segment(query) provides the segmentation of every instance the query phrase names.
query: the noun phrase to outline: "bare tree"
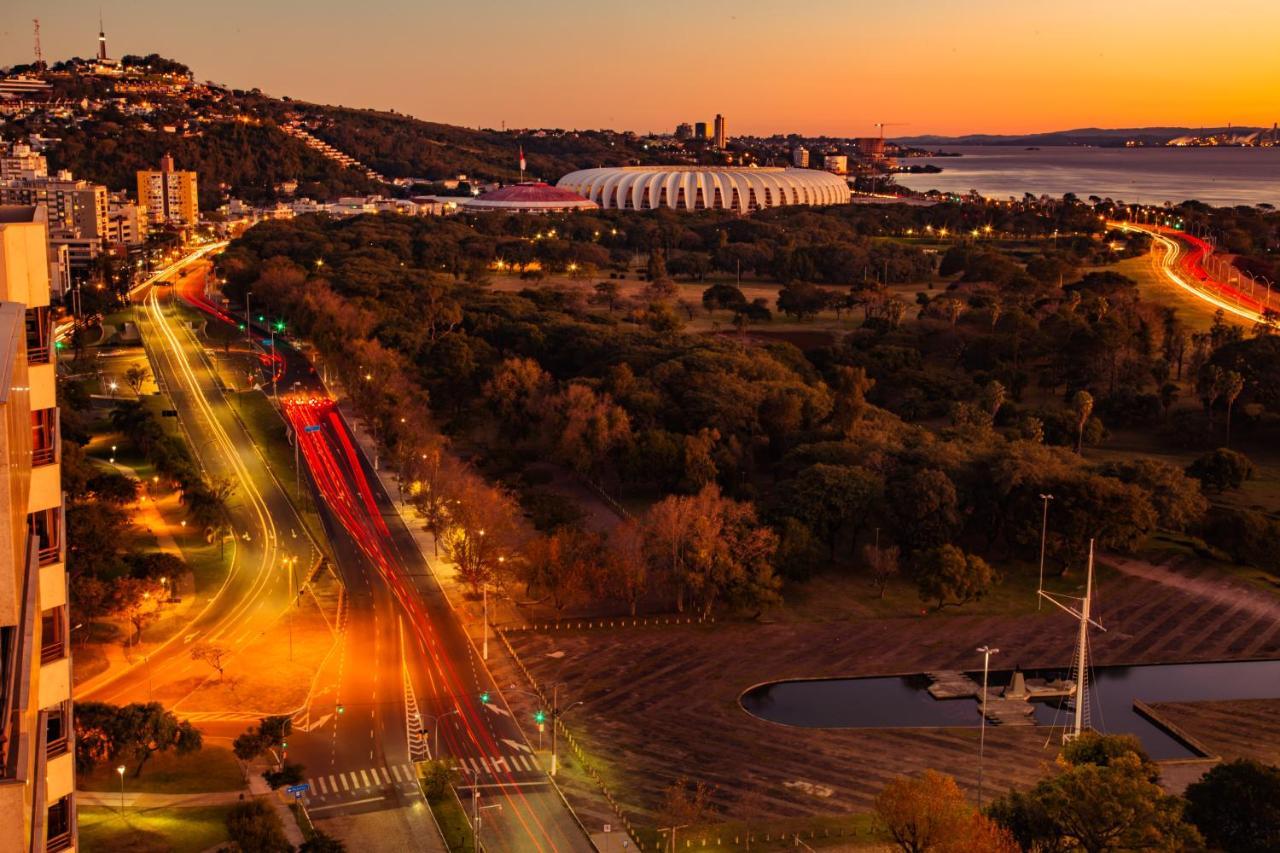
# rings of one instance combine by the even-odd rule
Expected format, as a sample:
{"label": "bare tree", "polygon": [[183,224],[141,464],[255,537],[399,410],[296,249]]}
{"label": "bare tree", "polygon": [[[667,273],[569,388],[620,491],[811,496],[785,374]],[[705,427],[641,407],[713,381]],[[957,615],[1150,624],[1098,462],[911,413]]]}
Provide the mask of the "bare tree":
{"label": "bare tree", "polygon": [[200,643],[191,650],[191,659],[206,663],[218,673],[220,682],[223,680],[227,660],[231,654],[231,650],[219,645],[208,643]]}

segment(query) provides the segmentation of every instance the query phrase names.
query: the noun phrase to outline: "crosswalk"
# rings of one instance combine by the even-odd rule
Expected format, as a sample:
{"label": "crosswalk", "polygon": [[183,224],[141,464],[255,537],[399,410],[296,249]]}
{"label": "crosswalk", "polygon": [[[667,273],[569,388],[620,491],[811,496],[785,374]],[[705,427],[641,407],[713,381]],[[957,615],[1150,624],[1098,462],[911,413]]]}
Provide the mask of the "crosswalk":
{"label": "crosswalk", "polygon": [[[408,792],[417,790],[416,772],[412,764],[369,767],[318,775],[307,779],[308,789],[306,795],[309,800],[349,799],[362,798],[392,786]],[[510,754],[495,756],[470,756],[449,758],[450,765],[468,781],[502,780],[509,776],[518,777],[544,773],[536,756],[525,754]]]}

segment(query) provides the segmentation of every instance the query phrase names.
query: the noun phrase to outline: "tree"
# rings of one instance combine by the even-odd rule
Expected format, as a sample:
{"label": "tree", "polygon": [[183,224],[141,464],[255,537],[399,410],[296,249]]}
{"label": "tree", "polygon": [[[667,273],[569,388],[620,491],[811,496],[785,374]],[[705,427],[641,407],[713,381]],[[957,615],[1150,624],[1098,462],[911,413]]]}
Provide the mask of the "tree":
{"label": "tree", "polygon": [[139,365],[131,365],[126,371],[125,376],[126,382],[133,391],[136,396],[140,396],[142,386],[146,382],[150,375],[148,369]]}
{"label": "tree", "polygon": [[1213,766],[1201,779],[1186,787],[1185,796],[1188,802],[1186,817],[1213,847],[1235,853],[1263,853],[1280,849],[1280,768],[1249,760],[1237,760]]}
{"label": "tree", "polygon": [[1088,422],[1094,406],[1094,399],[1087,391],[1081,390],[1076,392],[1071,401],[1071,407],[1075,417],[1077,437],[1076,444],[1076,453],[1081,455],[1085,427]]}
{"label": "tree", "polygon": [[133,627],[133,634],[126,638],[126,642],[136,642],[141,640],[141,631],[156,615],[165,592],[162,584],[155,578],[117,577],[109,582],[109,610],[124,619]]}
{"label": "tree", "polygon": [[542,590],[550,597],[558,619],[569,604],[585,599],[592,590],[601,587],[602,563],[605,553],[604,537],[585,531],[578,527],[563,526],[546,535],[535,538],[525,549],[525,558],[521,566],[522,574],[531,595],[534,589]]}
{"label": "tree", "polygon": [[237,758],[247,764],[269,750],[282,748],[292,730],[292,719],[288,716],[280,715],[261,718],[258,724],[251,726],[238,736],[233,743],[233,750]]}
{"label": "tree", "polygon": [[262,775],[264,780],[272,790],[301,783],[305,778],[305,767],[300,763],[286,763],[281,764],[278,768],[266,770]]}
{"label": "tree", "polygon": [[1167,530],[1182,531],[1196,527],[1200,522],[1209,506],[1201,491],[1201,483],[1194,478],[1188,476],[1177,467],[1158,460],[1136,458],[1128,461],[1107,463],[1100,469],[1101,473],[1128,483],[1136,484],[1146,491],[1157,514],[1159,526]]}
{"label": "tree", "polygon": [[922,775],[910,777],[898,777],[888,782],[876,797],[874,809],[877,819],[898,848],[906,853],[936,853],[940,851],[1006,853],[1016,853],[1018,848],[1008,833],[994,826],[970,806],[953,778],[932,770],[926,770]]}
{"label": "tree", "polygon": [[293,849],[286,836],[280,818],[264,799],[250,799],[235,803],[226,817],[228,834],[239,850],[257,853],[292,853]]}
{"label": "tree", "polygon": [[638,601],[649,588],[649,562],[646,554],[643,534],[636,521],[626,520],[615,528],[607,539],[608,546],[605,556],[605,584],[610,594],[625,603],[631,616],[636,616]]}
{"label": "tree", "polygon": [[914,573],[921,600],[937,600],[937,610],[949,605],[959,606],[983,597],[998,580],[997,573],[981,558],[972,554],[967,554],[958,547],[948,544],[926,552],[918,559]]}
{"label": "tree", "polygon": [[712,813],[711,796],[715,793],[715,788],[702,781],[691,781],[683,774],[663,791],[663,803],[662,812],[664,819],[677,823],[693,824],[705,821]]}
{"label": "tree", "polygon": [[449,525],[444,532],[442,542],[447,557],[455,563],[460,579],[471,587],[473,593],[478,594],[482,585],[497,579],[497,570],[517,548],[520,536],[516,520],[521,516],[518,505],[507,490],[490,485],[474,473],[466,472],[459,478],[449,510]]}
{"label": "tree", "polygon": [[1244,380],[1240,373],[1233,370],[1228,370],[1223,375],[1221,396],[1225,400],[1227,409],[1226,420],[1226,432],[1224,446],[1230,447],[1232,415],[1234,404],[1244,387]]}
{"label": "tree", "polygon": [[458,774],[449,761],[441,759],[429,761],[421,772],[423,790],[426,797],[433,801],[439,800],[447,796],[450,788],[458,781]]}
{"label": "tree", "polygon": [[219,674],[219,682],[223,680],[227,657],[231,655],[231,650],[215,644],[205,643],[200,643],[191,650],[191,659],[206,663]]}
{"label": "tree", "polygon": [[900,550],[897,546],[882,547],[877,545],[866,545],[863,550],[864,561],[868,566],[872,574],[873,582],[877,588],[879,598],[883,599],[889,581],[899,573]]}
{"label": "tree", "polygon": [[345,844],[340,840],[320,830],[314,830],[313,835],[298,848],[298,853],[345,853],[346,849]]}
{"label": "tree", "polygon": [[1117,739],[1091,734],[1064,751],[1058,760],[1059,772],[1024,793],[1013,792],[992,805],[991,817],[1012,832],[1023,849],[1059,851],[1079,848],[1091,853],[1128,850],[1174,850],[1196,849],[1200,840],[1197,831],[1182,820],[1183,801],[1165,793],[1158,783],[1158,770],[1131,738]]}
{"label": "tree", "polygon": [[1252,478],[1254,471],[1253,463],[1243,454],[1226,448],[1218,448],[1199,457],[1185,470],[1188,475],[1200,481],[1204,489],[1218,493],[1240,488],[1244,481]]}
{"label": "tree", "polygon": [[716,283],[705,289],[702,295],[702,301],[704,308],[708,311],[720,309],[737,310],[748,305],[747,299],[739,287],[730,284]]}
{"label": "tree", "polygon": [[615,281],[603,281],[595,284],[594,289],[598,299],[606,305],[611,314],[616,310],[621,291],[620,285]]}
{"label": "tree", "polygon": [[862,467],[833,465],[819,463],[804,469],[784,487],[781,505],[786,507],[787,513],[805,524],[826,543],[833,558],[837,552],[839,539],[844,531],[855,533],[864,527],[869,513],[877,504],[883,486],[879,476]]}
{"label": "tree", "polygon": [[77,737],[77,761],[83,769],[89,769],[102,760],[137,761],[134,778],[141,775],[144,765],[154,753],[174,751],[181,755],[199,750],[202,745],[201,733],[188,722],[180,720],[159,703],[135,703],[120,707],[98,702],[78,702],[75,717]]}
{"label": "tree", "polygon": [[886,505],[895,529],[900,535],[900,540],[909,543],[914,550],[925,550],[949,543],[959,532],[961,525],[959,501],[954,484],[944,471],[930,468],[917,471],[905,478],[891,480],[886,490]]}

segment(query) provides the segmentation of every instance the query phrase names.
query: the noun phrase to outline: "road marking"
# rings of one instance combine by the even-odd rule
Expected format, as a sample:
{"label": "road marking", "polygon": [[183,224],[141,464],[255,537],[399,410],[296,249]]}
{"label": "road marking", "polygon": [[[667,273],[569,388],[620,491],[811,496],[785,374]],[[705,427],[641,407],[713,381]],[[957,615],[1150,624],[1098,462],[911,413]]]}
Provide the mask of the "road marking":
{"label": "road marking", "polygon": [[482,772],[478,763],[472,758],[468,757],[466,760],[470,765],[473,775],[478,776]]}
{"label": "road marking", "polygon": [[317,777],[316,779],[311,780],[307,780],[313,784],[313,787],[317,787],[322,795],[326,795],[328,792],[325,786],[323,777]]}
{"label": "road marking", "polygon": [[526,758],[523,756],[516,756],[514,760],[520,764],[520,768],[526,771],[530,771],[533,769]]}
{"label": "road marking", "polygon": [[393,765],[391,769],[397,783],[404,781],[402,778],[399,767]]}
{"label": "road marking", "polygon": [[338,792],[338,785],[333,775],[329,775],[328,779],[329,786],[335,794]]}
{"label": "road marking", "polygon": [[367,774],[365,770],[361,768],[360,773],[360,777],[363,782],[363,787],[371,787],[371,783]]}
{"label": "road marking", "polygon": [[484,773],[493,773],[485,756],[481,755],[479,759],[484,768]]}
{"label": "road marking", "polygon": [[377,796],[368,798],[316,807],[312,807],[309,811],[314,812],[337,808],[345,808],[385,800],[386,796]]}
{"label": "road marking", "polygon": [[351,790],[351,786],[349,784],[347,779],[346,774],[339,774],[339,779],[341,780],[343,789],[345,791]]}
{"label": "road marking", "polygon": [[532,753],[533,751],[531,747],[512,739],[502,738],[502,742],[514,750],[520,752]]}
{"label": "road marking", "polygon": [[499,756],[494,758],[492,762],[495,773],[499,771],[504,772],[508,772],[509,768],[508,768],[505,757]]}
{"label": "road marking", "polygon": [[[383,779],[383,784],[390,784],[391,778],[386,767],[378,768],[380,769],[384,778]],[[376,768],[374,773],[375,779],[375,784],[377,780],[377,771]]]}

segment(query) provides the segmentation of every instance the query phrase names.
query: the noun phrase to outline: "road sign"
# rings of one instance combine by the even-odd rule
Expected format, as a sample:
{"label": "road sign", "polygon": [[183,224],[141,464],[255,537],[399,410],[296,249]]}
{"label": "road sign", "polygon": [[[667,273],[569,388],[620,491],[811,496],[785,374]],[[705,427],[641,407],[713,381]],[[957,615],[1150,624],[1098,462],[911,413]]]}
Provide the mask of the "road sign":
{"label": "road sign", "polygon": [[307,433],[313,433],[320,432],[322,428],[321,425],[311,425],[305,426],[303,431]]}
{"label": "road sign", "polygon": [[286,790],[296,796],[299,796],[310,788],[309,783],[302,783],[299,784],[288,786]]}
{"label": "road sign", "polygon": [[603,833],[609,833],[613,830],[611,824],[603,824]]}

